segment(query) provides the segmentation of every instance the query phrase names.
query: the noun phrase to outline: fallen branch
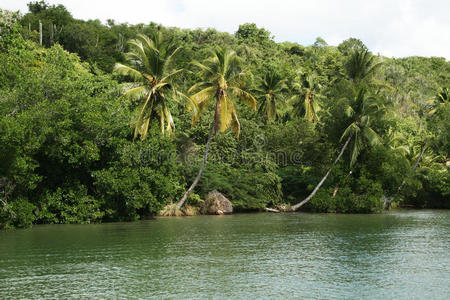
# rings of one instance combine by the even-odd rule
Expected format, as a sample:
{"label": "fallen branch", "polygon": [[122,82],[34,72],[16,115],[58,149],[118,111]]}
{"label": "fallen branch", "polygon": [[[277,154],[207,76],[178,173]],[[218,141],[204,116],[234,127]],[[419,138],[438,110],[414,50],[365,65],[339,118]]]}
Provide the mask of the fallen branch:
{"label": "fallen branch", "polygon": [[280,210],[271,208],[267,208],[266,206],[265,211],[270,212],[276,213],[280,213]]}

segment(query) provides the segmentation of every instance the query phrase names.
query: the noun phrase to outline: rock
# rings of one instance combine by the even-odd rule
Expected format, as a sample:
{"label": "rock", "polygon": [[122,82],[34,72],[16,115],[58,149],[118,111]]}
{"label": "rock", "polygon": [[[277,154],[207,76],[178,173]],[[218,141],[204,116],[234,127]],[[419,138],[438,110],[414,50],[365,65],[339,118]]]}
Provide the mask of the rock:
{"label": "rock", "polygon": [[212,190],[208,195],[205,201],[201,204],[200,209],[203,214],[215,214],[219,215],[226,214],[231,214],[233,211],[232,203],[222,194],[216,190]]}

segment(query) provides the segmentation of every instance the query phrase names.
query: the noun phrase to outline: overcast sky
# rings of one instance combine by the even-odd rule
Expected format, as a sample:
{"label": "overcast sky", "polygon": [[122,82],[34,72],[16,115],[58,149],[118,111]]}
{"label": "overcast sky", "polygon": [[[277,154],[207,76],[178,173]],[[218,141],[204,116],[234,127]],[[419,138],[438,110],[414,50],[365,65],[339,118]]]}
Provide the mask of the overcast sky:
{"label": "overcast sky", "polygon": [[[316,37],[322,37],[329,45],[337,45],[342,41],[350,37],[360,38],[372,52],[390,56],[401,57],[414,55],[427,56],[440,56],[450,60],[450,0],[296,0],[123,0],[48,0],[52,4],[63,4],[75,18],[86,19],[114,20],[133,24],[154,22],[169,26],[175,26],[183,28],[214,28],[218,30],[234,33],[239,25],[247,22],[254,23],[269,30],[278,42],[289,41],[307,45],[314,43]],[[0,8],[27,12],[28,0],[0,0]]]}

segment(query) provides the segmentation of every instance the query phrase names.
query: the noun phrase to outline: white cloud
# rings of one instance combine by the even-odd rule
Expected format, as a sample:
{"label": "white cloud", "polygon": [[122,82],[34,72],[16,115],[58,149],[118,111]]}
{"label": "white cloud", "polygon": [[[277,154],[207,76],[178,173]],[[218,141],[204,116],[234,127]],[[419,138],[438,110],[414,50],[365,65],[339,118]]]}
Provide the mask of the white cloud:
{"label": "white cloud", "polygon": [[[326,0],[229,0],[225,1],[203,0],[129,0],[125,1],[99,0],[49,0],[53,4],[62,3],[76,18],[105,20],[112,19],[122,22],[141,23],[157,22],[167,26],[176,26],[184,28],[206,28],[211,27],[221,31],[235,32],[240,24],[252,22],[271,31],[277,41],[291,41],[306,45],[313,43],[316,37],[320,36],[330,44],[336,45],[346,38],[353,37],[360,38],[373,52],[398,57],[414,55],[429,56],[442,56],[450,59],[450,1],[446,0],[374,0],[368,1],[350,0],[346,1]],[[13,10],[27,11],[26,1],[16,0],[2,0],[0,7]]]}

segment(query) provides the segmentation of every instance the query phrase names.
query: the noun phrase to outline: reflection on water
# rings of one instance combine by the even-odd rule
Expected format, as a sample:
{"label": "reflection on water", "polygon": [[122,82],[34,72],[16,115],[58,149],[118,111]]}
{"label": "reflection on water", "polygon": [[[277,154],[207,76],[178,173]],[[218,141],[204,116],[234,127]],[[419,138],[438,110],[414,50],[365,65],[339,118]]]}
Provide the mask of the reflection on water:
{"label": "reflection on water", "polygon": [[450,299],[450,211],[425,210],[421,211],[402,211],[371,215],[346,215],[297,213],[281,214],[242,214],[227,216],[204,216],[184,218],[161,218],[135,223],[117,223],[90,225],[44,225],[25,230],[0,232],[0,299],[32,298],[197,298],[268,298],[377,299]]}

